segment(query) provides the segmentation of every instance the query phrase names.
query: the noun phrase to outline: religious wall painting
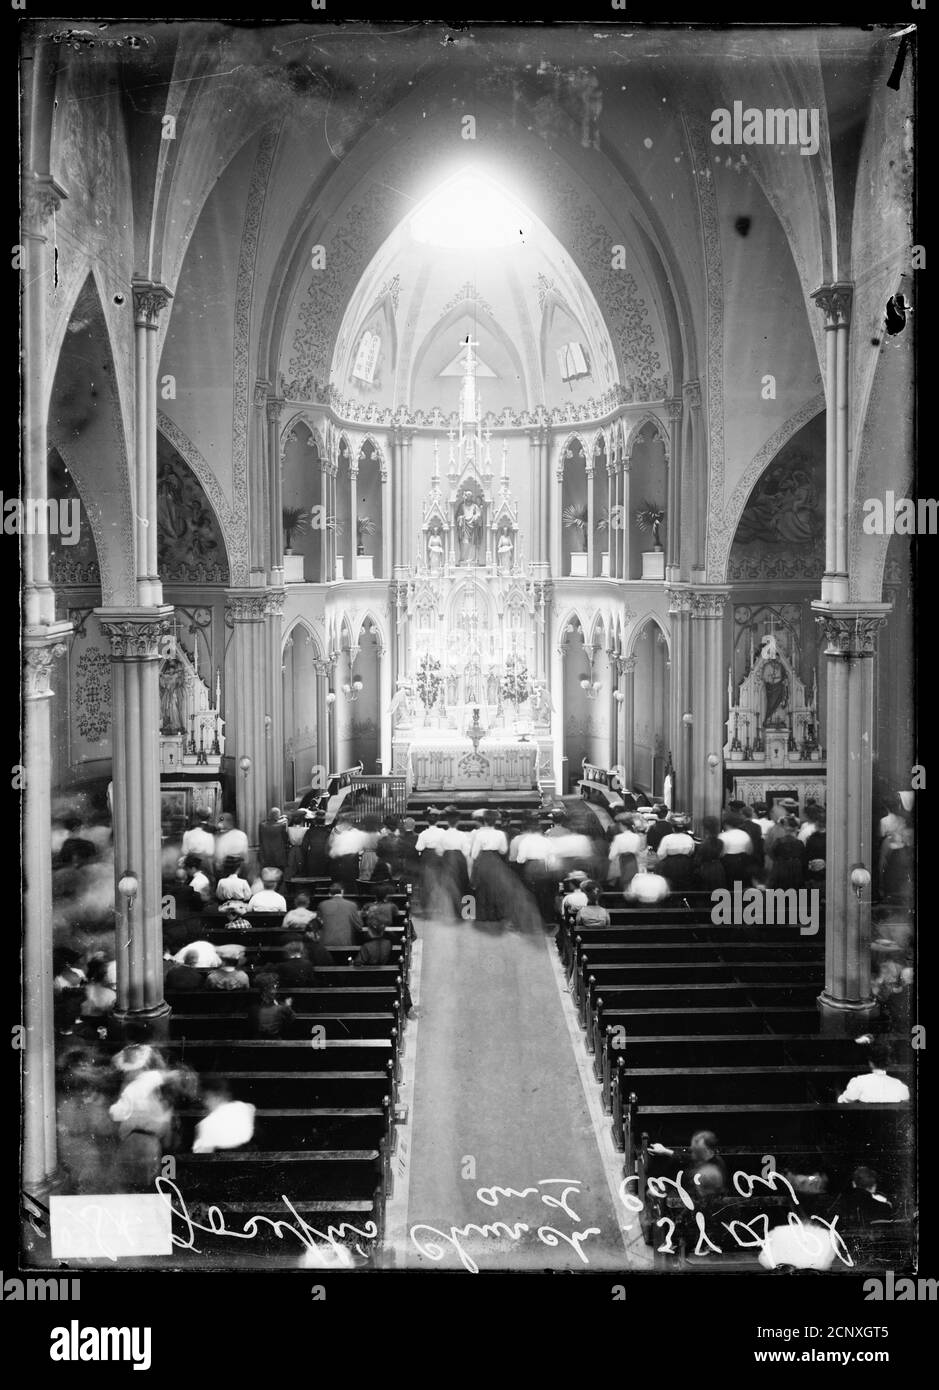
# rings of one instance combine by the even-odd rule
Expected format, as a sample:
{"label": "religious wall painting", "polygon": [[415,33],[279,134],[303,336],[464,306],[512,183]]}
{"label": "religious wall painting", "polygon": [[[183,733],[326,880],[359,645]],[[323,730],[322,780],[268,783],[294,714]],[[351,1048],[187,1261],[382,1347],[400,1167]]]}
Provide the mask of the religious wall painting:
{"label": "religious wall painting", "polygon": [[161,579],[166,583],[224,584],[229,582],[229,568],[223,539],[215,515],[201,484],[170,443],[158,432],[157,439],[157,497],[158,565]]}
{"label": "religious wall painting", "polygon": [[729,580],[819,579],[824,569],[825,511],[825,427],[823,415],[812,420],[788,442],[754,487],[739,520],[731,553],[728,572]]}
{"label": "religious wall painting", "polygon": [[101,583],[97,549],[86,506],[84,505],[75,481],[57,449],[51,447],[48,452],[47,497],[58,502],[59,516],[64,519],[58,528],[52,529],[48,537],[48,553],[49,575],[54,587],[96,586]]}

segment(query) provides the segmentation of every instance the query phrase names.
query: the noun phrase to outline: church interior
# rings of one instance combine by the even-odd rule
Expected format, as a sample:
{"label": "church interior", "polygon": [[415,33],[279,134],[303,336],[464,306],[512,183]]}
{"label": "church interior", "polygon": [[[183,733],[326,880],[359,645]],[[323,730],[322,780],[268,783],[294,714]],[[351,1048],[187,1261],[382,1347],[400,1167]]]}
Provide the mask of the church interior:
{"label": "church interior", "polygon": [[[912,492],[914,424],[913,70],[887,29],[690,31],[554,28],[123,22],[72,27],[38,19],[24,29],[22,53],[22,488],[49,522],[23,534],[23,1184],[27,1263],[96,1254],[48,1217],[54,1197],[98,1192],[157,1204],[128,1266],[676,1271],[900,1267],[915,1246],[914,832],[915,816],[913,539],[863,527],[864,499]],[[715,111],[814,111],[820,143],[714,142]],[[845,1239],[791,1251],[795,1192],[805,1221],[839,1212]],[[768,1211],[777,1241],[746,1249],[720,1223]],[[182,1237],[213,1203],[225,1214],[195,1250]],[[498,1238],[472,1222],[528,1223]]]}

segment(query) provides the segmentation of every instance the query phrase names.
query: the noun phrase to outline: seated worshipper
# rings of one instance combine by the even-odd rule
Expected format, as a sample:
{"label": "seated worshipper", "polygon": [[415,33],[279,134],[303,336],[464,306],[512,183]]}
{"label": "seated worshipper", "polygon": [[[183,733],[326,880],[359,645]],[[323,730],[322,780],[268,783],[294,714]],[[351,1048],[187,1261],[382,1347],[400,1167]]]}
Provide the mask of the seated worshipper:
{"label": "seated worshipper", "polygon": [[276,974],[280,989],[309,988],[319,983],[315,969],[304,950],[303,942],[299,940],[287,942],[283,948],[283,959],[274,966],[271,972]]}
{"label": "seated worshipper", "polygon": [[201,970],[209,970],[218,968],[222,962],[214,945],[207,941],[196,940],[189,942],[175,954],[174,960],[181,965],[188,952],[196,952],[196,960],[188,962]]}
{"label": "seated worshipper", "polygon": [[775,822],[769,816],[767,812],[767,806],[765,802],[755,802],[752,807],[753,817],[754,824],[758,825],[764,838],[767,832],[771,829]]}
{"label": "seated worshipper", "polygon": [[[304,946],[307,957],[314,967],[334,965],[333,958],[328,948],[321,943],[321,924],[315,916],[307,927],[304,934]],[[319,982],[324,985],[330,983],[330,977],[321,975]]]}
{"label": "seated worshipper", "polygon": [[583,885],[583,890],[587,897],[587,904],[576,913],[575,921],[577,925],[587,927],[604,927],[610,925],[610,912],[600,904],[601,888],[597,883],[588,880]]}
{"label": "seated worshipper", "polygon": [[282,875],[286,868],[289,845],[286,820],[279,807],[272,807],[267,818],[259,824],[258,833],[259,841],[259,862],[261,867],[271,867],[279,869]]}
{"label": "seated worshipper", "polygon": [[841,1226],[858,1226],[891,1220],[894,1213],[893,1202],[879,1190],[879,1179],[877,1173],[866,1165],[854,1169],[849,1189],[838,1199],[837,1206]]}
{"label": "seated worshipper", "polygon": [[182,861],[182,866],[186,873],[187,886],[195,901],[201,906],[208,902],[212,895],[212,882],[203,870],[201,857],[196,854],[187,854]]}
{"label": "seated worshipper", "polygon": [[247,973],[242,967],[245,955],[244,948],[236,944],[225,944],[216,948],[222,964],[209,973],[206,979],[206,988],[224,991],[239,990],[246,990],[250,988],[250,981]]}
{"label": "seated worshipper", "polygon": [[639,871],[624,891],[623,896],[628,903],[638,903],[644,905],[652,905],[662,902],[669,894],[671,890],[668,880],[656,872]]}
{"label": "seated worshipper", "polygon": [[293,907],[285,916],[281,926],[286,930],[305,931],[314,919],[315,915],[310,906],[311,902],[309,895],[305,892],[296,893]]}
{"label": "seated worshipper", "polygon": [[726,889],[727,883],[724,866],[721,858],[723,847],[718,837],[720,828],[719,821],[713,817],[705,817],[702,822],[702,838],[696,847],[694,858],[694,878],[692,886],[695,890],[711,892]]}
{"label": "seated worshipper", "polygon": [[253,1104],[233,1100],[230,1085],[223,1077],[209,1076],[202,1080],[202,1098],[207,1114],[196,1126],[192,1153],[209,1153],[240,1148],[249,1143],[253,1139],[256,1108]]}
{"label": "seated worshipper", "polygon": [[311,818],[305,810],[296,810],[290,816],[286,827],[288,842],[287,863],[285,877],[288,881],[298,876],[302,876],[303,864],[303,845],[308,829]]}
{"label": "seated worshipper", "polygon": [[837,1253],[835,1238],[827,1228],[804,1217],[793,1209],[788,1215],[787,1221],[769,1230],[760,1250],[758,1261],[762,1268],[772,1270],[779,1268],[806,1269],[825,1271],[831,1268]]}
{"label": "seated worshipper", "polygon": [[673,827],[669,819],[669,808],[661,802],[655,806],[655,821],[649,826],[646,837],[647,848],[654,853],[658,852],[659,843],[664,836],[670,833]]}
{"label": "seated worshipper", "polygon": [[685,815],[674,814],[672,818],[674,830],[662,837],[658,843],[656,869],[659,875],[667,880],[673,893],[689,891],[694,881],[694,864],[695,842],[688,830],[690,818]]}
{"label": "seated worshipper", "polygon": [[197,966],[199,952],[191,948],[183,949],[182,963],[171,962],[164,979],[164,988],[167,993],[200,990],[204,985],[204,976]]}
{"label": "seated worshipper", "polygon": [[182,838],[181,854],[184,859],[190,855],[197,855],[204,870],[211,870],[215,852],[215,837],[208,828],[209,814],[207,809],[201,808],[195,812],[192,826],[186,830]]}
{"label": "seated worshipper", "polygon": [[86,973],[85,997],[81,1007],[81,1016],[86,1019],[100,1019],[112,1014],[116,1005],[116,962],[105,957],[103,953],[96,953],[88,958]]}
{"label": "seated worshipper", "polygon": [[609,878],[617,884],[621,891],[625,889],[638,870],[640,861],[639,857],[645,847],[645,838],[640,832],[640,822],[631,817],[617,817],[618,828],[610,843],[609,852]]}
{"label": "seated worshipper", "polygon": [[286,914],[287,908],[286,900],[277,890],[282,875],[279,869],[268,866],[262,870],[260,891],[255,891],[248,903],[248,911],[252,913],[258,912],[269,913],[277,912]]}
{"label": "seated worshipper", "polygon": [[563,893],[560,900],[559,909],[564,918],[575,918],[580,911],[588,906],[589,900],[584,886],[589,880],[583,871],[577,870],[568,875],[563,884]]}
{"label": "seated worshipper", "polygon": [[392,957],[392,946],[386,935],[386,923],[379,918],[369,918],[370,908],[366,913],[364,925],[367,938],[363,943],[354,962],[355,966],[374,965],[388,965]]}
{"label": "seated worshipper", "polygon": [[330,896],[318,904],[317,913],[321,926],[321,941],[326,948],[350,948],[357,943],[357,935],[363,931],[361,915],[356,905],[345,900],[343,886],[336,881],[330,887]]}
{"label": "seated worshipper", "polygon": [[277,999],[279,988],[276,974],[264,972],[256,976],[255,985],[259,992],[259,997],[249,1010],[249,1028],[251,1035],[256,1037],[275,1038],[289,1036],[297,1019],[291,1005],[293,1001],[288,997],[282,1002]]}
{"label": "seated worshipper", "polygon": [[799,889],[805,885],[805,869],[806,847],[797,837],[798,822],[793,818],[788,818],[785,824],[789,833],[775,839],[768,856],[770,865],[766,885],[770,889]]}
{"label": "seated worshipper", "polygon": [[722,845],[722,859],[727,887],[731,888],[739,881],[744,889],[752,886],[754,865],[752,841],[750,836],[742,826],[739,818],[734,812],[726,811],[723,817],[724,828],[717,837]]}
{"label": "seated worshipper", "polygon": [[690,1193],[693,1185],[694,1174],[706,1166],[710,1169],[717,1169],[721,1174],[724,1188],[729,1188],[729,1171],[725,1160],[720,1152],[716,1135],[710,1131],[702,1130],[694,1133],[688,1149],[675,1151],[659,1143],[653,1143],[648,1146],[648,1153],[660,1159],[674,1160],[674,1172],[682,1171],[687,1174],[684,1186]]}
{"label": "seated worshipper", "polygon": [[886,1074],[890,1060],[888,1047],[881,1039],[875,1038],[870,1044],[868,1060],[869,1073],[852,1077],[843,1093],[837,1097],[838,1103],[881,1103],[904,1102],[910,1099],[909,1087],[902,1081]]}
{"label": "seated worshipper", "polygon": [[223,868],[223,876],[219,878],[216,887],[216,897],[220,904],[233,901],[249,902],[252,895],[251,886],[247,880],[239,871],[242,866],[242,861],[231,857],[225,861]]}
{"label": "seated worshipper", "polygon": [[794,833],[793,828],[789,823],[794,817],[798,827],[798,804],[793,798],[784,798],[774,803],[772,813],[773,825],[764,835],[763,839],[764,853],[768,870],[773,846],[778,839],[783,838]]}
{"label": "seated worshipper", "polygon": [[224,813],[219,819],[219,833],[215,839],[214,866],[217,874],[228,859],[235,858],[243,862],[247,860],[249,848],[248,838],[245,832],[236,828],[233,816],[229,813]]}
{"label": "seated worshipper", "polygon": [[367,928],[370,922],[374,925],[380,922],[385,929],[393,925],[397,915],[394,904],[388,901],[390,889],[388,884],[382,883],[375,886],[374,901],[366,906],[362,914],[363,925]]}
{"label": "seated worshipper", "polygon": [[359,871],[359,857],[367,845],[365,833],[356,826],[347,818],[341,818],[337,820],[330,839],[328,851],[331,866],[330,871],[333,877],[351,891],[354,890]]}

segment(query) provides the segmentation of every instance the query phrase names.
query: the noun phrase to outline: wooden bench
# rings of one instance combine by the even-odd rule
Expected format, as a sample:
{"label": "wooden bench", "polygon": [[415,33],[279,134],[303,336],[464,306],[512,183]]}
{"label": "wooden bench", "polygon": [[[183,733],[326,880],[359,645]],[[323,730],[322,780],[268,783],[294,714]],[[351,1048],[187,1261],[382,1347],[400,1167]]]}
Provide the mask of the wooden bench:
{"label": "wooden bench", "polygon": [[212,1203],[241,1197],[251,1202],[279,1202],[284,1195],[291,1199],[343,1200],[350,1198],[372,1201],[377,1187],[382,1187],[385,1179],[385,1158],[381,1148],[341,1150],[237,1150],[206,1155],[179,1153],[175,1155],[177,1188],[186,1196],[201,1196]]}
{"label": "wooden bench", "polygon": [[[385,984],[357,986],[339,984],[320,987],[284,987],[278,997],[291,997],[294,1013],[299,1017],[327,1012],[331,1014],[383,1010],[400,1012],[402,984],[400,975]],[[197,1014],[219,1013],[226,1014],[246,1012],[259,998],[257,989],[225,990],[205,989],[166,994],[166,1002],[176,1011]]]}
{"label": "wooden bench", "polygon": [[582,1025],[586,1026],[586,1018],[598,995],[614,1003],[622,987],[683,984],[691,986],[724,984],[768,986],[773,985],[804,984],[821,989],[824,964],[819,960],[799,961],[749,959],[742,961],[709,960],[654,962],[603,965],[595,964],[592,956],[583,955],[572,981],[572,991],[580,1007]]}
{"label": "wooden bench", "polygon": [[[326,1011],[296,1021],[294,1029],[302,1029],[309,1023],[324,1028],[326,1038],[390,1038],[398,1034],[396,1013],[389,1011],[375,1011],[332,1013]],[[171,1015],[169,1021],[171,1037],[175,1039],[218,1039],[233,1040],[250,1037],[248,1012],[227,1013],[179,1013]]]}
{"label": "wooden bench", "polygon": [[[688,1021],[685,1027],[673,1031],[731,1031],[714,1027],[701,1017],[703,1011],[716,1010],[727,1011],[752,1007],[758,1014],[773,1018],[773,1012],[781,1009],[791,1012],[816,1010],[820,981],[788,983],[665,983],[613,985],[591,998],[587,1022],[587,1044],[589,1053],[596,1053],[608,1023],[615,1023],[617,1011],[649,1011],[666,1010],[683,1012]],[[768,1025],[775,1031],[789,1031],[790,1023],[777,1015],[777,1025]],[[643,1027],[638,1031],[653,1032],[655,1027]],[[797,1027],[791,1031],[810,1031],[804,1027]]]}
{"label": "wooden bench", "polygon": [[[390,1096],[384,1096],[383,1103],[367,1106],[330,1105],[260,1106],[256,1109],[254,1137],[245,1151],[260,1153],[268,1150],[347,1149],[377,1148],[383,1143],[391,1125]],[[191,1148],[197,1123],[201,1116],[200,1111],[181,1111],[182,1148]]]}

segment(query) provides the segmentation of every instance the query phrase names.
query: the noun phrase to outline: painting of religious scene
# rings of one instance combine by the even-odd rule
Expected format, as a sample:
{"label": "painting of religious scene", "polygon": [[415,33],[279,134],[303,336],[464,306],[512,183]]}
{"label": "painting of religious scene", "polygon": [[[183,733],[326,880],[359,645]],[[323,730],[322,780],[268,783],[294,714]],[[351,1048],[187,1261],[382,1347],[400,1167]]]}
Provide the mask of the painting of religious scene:
{"label": "painting of religious scene", "polygon": [[164,582],[195,583],[227,583],[230,577],[224,542],[214,513],[201,484],[170,443],[158,432],[157,473],[158,563],[160,575]]}
{"label": "painting of religious scene", "polygon": [[786,444],[753,489],[739,522],[731,554],[728,578],[732,580],[761,579],[814,579],[820,577],[824,568],[825,506],[825,420],[823,412],[807,424]]}

